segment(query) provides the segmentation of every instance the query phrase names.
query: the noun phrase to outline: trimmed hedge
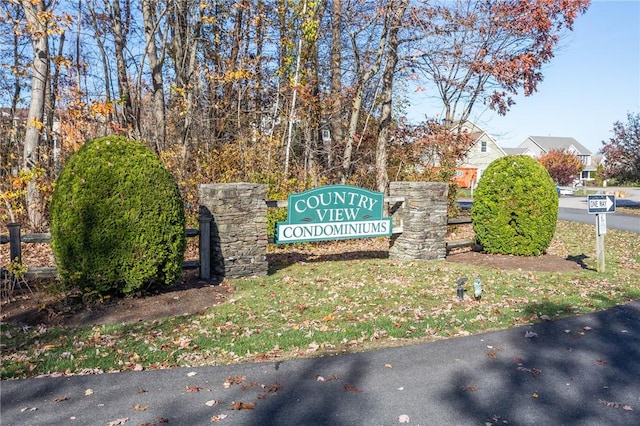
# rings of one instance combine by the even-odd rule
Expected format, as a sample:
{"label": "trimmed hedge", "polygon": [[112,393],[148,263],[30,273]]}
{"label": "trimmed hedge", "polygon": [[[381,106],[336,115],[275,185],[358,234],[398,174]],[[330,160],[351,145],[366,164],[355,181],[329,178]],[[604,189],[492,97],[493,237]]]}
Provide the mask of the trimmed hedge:
{"label": "trimmed hedge", "polygon": [[471,211],[473,226],[478,242],[486,252],[530,256],[536,256],[546,253],[555,232],[558,210],[558,197],[555,185],[547,170],[536,159],[523,155],[509,155],[493,161],[482,175],[475,192]]}
{"label": "trimmed hedge", "polygon": [[170,287],[181,276],[184,253],[186,247],[184,206],[176,182],[155,154],[139,142],[116,136],[109,136],[88,142],[70,158],[56,184],[51,203],[51,225],[52,247],[60,279],[67,289],[79,289],[86,294],[100,294],[129,295],[139,291]]}

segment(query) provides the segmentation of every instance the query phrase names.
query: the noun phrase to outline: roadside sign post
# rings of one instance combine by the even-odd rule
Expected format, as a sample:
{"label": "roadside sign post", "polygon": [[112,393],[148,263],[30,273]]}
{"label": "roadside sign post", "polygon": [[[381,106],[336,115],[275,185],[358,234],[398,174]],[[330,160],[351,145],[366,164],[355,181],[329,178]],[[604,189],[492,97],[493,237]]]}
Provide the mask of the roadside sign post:
{"label": "roadside sign post", "polygon": [[605,272],[605,249],[604,236],[606,233],[606,214],[615,212],[616,203],[614,195],[601,195],[588,195],[588,199],[587,201],[589,214],[595,214],[596,222],[596,246],[597,268],[598,272]]}

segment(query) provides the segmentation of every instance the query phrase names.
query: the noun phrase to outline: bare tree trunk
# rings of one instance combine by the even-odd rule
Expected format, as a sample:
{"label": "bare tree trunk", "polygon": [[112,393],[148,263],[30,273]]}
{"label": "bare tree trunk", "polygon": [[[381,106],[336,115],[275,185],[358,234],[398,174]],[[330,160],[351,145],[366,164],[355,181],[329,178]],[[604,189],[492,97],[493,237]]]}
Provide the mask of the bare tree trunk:
{"label": "bare tree trunk", "polygon": [[[44,111],[47,83],[49,79],[49,59],[47,25],[46,21],[41,20],[41,16],[46,11],[46,5],[44,0],[36,2],[29,0],[24,0],[20,2],[24,9],[29,27],[33,50],[33,59],[31,81],[31,95],[24,142],[22,171],[26,173],[33,173],[39,165],[39,148],[41,133],[44,123]],[[31,226],[36,230],[46,225],[46,219],[44,215],[44,202],[42,194],[37,185],[36,176],[32,176],[27,185],[25,198],[28,218]]]}
{"label": "bare tree trunk", "polygon": [[[107,0],[105,4],[112,21],[112,29],[114,37],[114,42],[118,82],[119,96],[124,108],[121,118],[121,124],[126,127],[134,127],[135,117],[132,99],[132,92],[127,71],[127,66],[124,52],[125,52],[127,41],[127,19],[126,15],[124,23],[121,9],[120,0]],[[126,10],[129,11],[129,0],[125,0]]]}
{"label": "bare tree trunk", "polygon": [[328,140],[324,141],[324,147],[326,154],[326,158],[327,166],[330,171],[333,166],[333,159],[335,155],[333,151],[334,144],[342,144],[344,136],[342,117],[342,72],[341,68],[342,64],[341,50],[342,48],[341,37],[342,31],[341,27],[342,23],[342,0],[334,0],[333,2],[331,35],[332,33],[331,48],[331,66],[330,70],[331,76],[331,114],[330,122],[331,136]]}
{"label": "bare tree trunk", "polygon": [[166,123],[163,72],[164,55],[159,55],[155,35],[158,24],[158,20],[154,8],[157,3],[150,0],[143,0],[142,5],[147,56],[152,78],[153,120],[151,124],[153,143],[158,154],[163,151],[165,146],[166,130]]}
{"label": "bare tree trunk", "polygon": [[391,22],[385,58],[385,67],[382,79],[382,89],[381,94],[382,102],[381,115],[378,135],[376,153],[376,181],[378,192],[386,192],[388,183],[387,164],[387,148],[391,129],[392,113],[392,99],[393,83],[396,66],[398,62],[398,49],[400,42],[398,36],[406,10],[408,6],[408,0],[400,0],[397,5],[392,11],[393,15]]}

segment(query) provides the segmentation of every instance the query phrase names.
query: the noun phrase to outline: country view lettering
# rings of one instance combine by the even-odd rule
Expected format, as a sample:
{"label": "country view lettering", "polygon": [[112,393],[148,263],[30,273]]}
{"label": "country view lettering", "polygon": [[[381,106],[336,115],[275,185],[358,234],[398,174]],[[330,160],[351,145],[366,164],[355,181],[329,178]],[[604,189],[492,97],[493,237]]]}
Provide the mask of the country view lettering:
{"label": "country view lettering", "polygon": [[296,200],[294,204],[295,211],[300,214],[315,212],[320,222],[337,222],[358,220],[361,208],[372,213],[379,201],[364,194],[346,191],[333,191],[310,196]]}

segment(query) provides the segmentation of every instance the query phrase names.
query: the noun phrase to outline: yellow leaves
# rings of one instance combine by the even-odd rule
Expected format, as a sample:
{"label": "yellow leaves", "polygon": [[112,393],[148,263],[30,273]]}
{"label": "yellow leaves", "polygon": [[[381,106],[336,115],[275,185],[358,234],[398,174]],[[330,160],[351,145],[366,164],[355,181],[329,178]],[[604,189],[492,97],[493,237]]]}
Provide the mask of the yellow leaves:
{"label": "yellow leaves", "polygon": [[44,128],[44,123],[37,118],[33,118],[26,124],[29,126],[34,127],[39,130],[42,130],[43,126]]}
{"label": "yellow leaves", "polygon": [[114,108],[112,102],[93,101],[90,106],[89,112],[92,117],[106,117],[114,113]]}

